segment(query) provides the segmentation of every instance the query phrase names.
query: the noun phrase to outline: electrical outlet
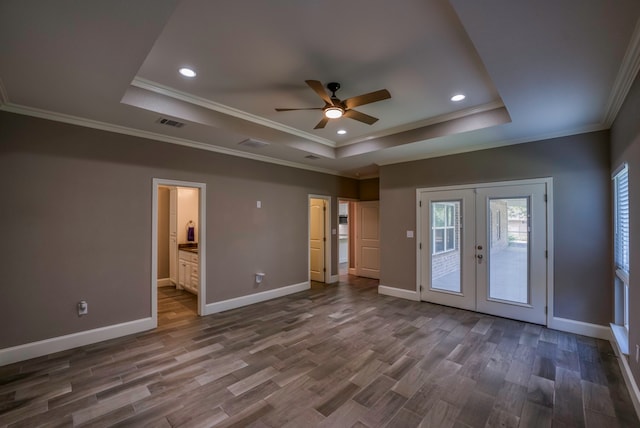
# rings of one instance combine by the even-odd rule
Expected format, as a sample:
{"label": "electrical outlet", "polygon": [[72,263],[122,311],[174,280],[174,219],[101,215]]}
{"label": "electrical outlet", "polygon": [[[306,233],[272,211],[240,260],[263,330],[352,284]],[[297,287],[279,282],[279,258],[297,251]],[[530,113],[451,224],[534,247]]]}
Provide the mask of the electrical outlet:
{"label": "electrical outlet", "polygon": [[78,302],[77,306],[78,316],[86,315],[88,312],[88,305],[86,301],[82,300]]}
{"label": "electrical outlet", "polygon": [[640,345],[636,344],[636,350],[635,357],[636,363],[638,363],[640,358]]}

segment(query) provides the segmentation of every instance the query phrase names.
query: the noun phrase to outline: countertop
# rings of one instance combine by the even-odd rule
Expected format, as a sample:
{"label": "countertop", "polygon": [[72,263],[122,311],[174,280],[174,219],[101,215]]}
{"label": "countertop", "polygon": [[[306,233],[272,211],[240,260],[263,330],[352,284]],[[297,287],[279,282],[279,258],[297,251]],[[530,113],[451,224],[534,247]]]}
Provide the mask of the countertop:
{"label": "countertop", "polygon": [[185,251],[190,252],[196,254],[200,253],[199,252],[197,243],[188,243],[186,244],[179,244],[178,246],[178,250],[181,251]]}

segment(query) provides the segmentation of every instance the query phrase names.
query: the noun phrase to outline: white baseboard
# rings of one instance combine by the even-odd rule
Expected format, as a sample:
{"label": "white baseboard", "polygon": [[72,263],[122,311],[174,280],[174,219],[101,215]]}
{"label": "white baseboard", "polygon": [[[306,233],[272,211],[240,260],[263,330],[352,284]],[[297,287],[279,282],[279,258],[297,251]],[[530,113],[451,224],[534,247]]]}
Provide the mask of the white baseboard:
{"label": "white baseboard", "polygon": [[380,285],[378,287],[378,293],[381,294],[405,299],[415,301],[420,301],[420,295],[415,291]]}
{"label": "white baseboard", "polygon": [[275,289],[248,295],[222,301],[206,304],[204,316],[205,315],[213,314],[253,304],[292,294],[310,289],[310,283],[306,280],[305,282]]}
{"label": "white baseboard", "polygon": [[142,319],[94,329],[48,339],[16,346],[10,348],[0,349],[0,366],[1,366],[66,350],[107,340],[152,329],[157,327],[151,317]]}
{"label": "white baseboard", "polygon": [[611,340],[611,332],[609,327],[573,320],[555,317],[551,317],[547,327],[553,329],[585,336],[607,340]]}
{"label": "white baseboard", "polygon": [[632,373],[626,356],[622,352],[616,340],[610,340],[611,343],[618,360],[622,374],[637,415],[640,419],[640,391]]}
{"label": "white baseboard", "polygon": [[348,274],[351,275],[356,275],[356,269],[354,268],[348,268]]}
{"label": "white baseboard", "polygon": [[170,278],[161,278],[163,279],[158,279],[157,286],[160,287],[173,286],[175,285],[171,280]]}
{"label": "white baseboard", "polygon": [[331,284],[337,283],[339,280],[339,275],[331,275],[328,283]]}

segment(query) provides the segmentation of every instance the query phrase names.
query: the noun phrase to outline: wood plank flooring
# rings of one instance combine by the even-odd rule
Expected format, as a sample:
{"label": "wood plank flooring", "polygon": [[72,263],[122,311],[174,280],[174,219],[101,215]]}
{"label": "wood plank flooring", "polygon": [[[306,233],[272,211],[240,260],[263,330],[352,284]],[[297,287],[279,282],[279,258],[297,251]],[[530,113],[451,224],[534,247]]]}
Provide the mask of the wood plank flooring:
{"label": "wood plank flooring", "polygon": [[0,427],[79,426],[238,427],[640,427],[612,350],[608,342],[546,329],[539,326],[440,306],[377,295],[377,281],[345,276],[348,280],[337,285],[314,284],[310,291],[202,318],[195,317],[195,297],[166,288],[159,295],[159,329],[66,351],[0,368]]}

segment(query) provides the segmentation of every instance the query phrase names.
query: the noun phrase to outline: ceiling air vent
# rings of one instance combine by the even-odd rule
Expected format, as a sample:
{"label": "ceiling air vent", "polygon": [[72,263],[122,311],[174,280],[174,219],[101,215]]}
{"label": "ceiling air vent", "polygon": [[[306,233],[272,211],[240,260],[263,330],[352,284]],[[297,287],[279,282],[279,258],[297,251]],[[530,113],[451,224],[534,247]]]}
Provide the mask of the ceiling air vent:
{"label": "ceiling air vent", "polygon": [[175,120],[165,118],[161,118],[157,120],[157,123],[177,128],[181,128],[186,124]]}
{"label": "ceiling air vent", "polygon": [[269,143],[261,141],[255,140],[250,138],[237,143],[240,145],[251,148],[261,148],[265,146],[269,145]]}
{"label": "ceiling air vent", "polygon": [[308,155],[304,157],[311,160],[315,160],[320,159],[320,157],[313,155]]}

